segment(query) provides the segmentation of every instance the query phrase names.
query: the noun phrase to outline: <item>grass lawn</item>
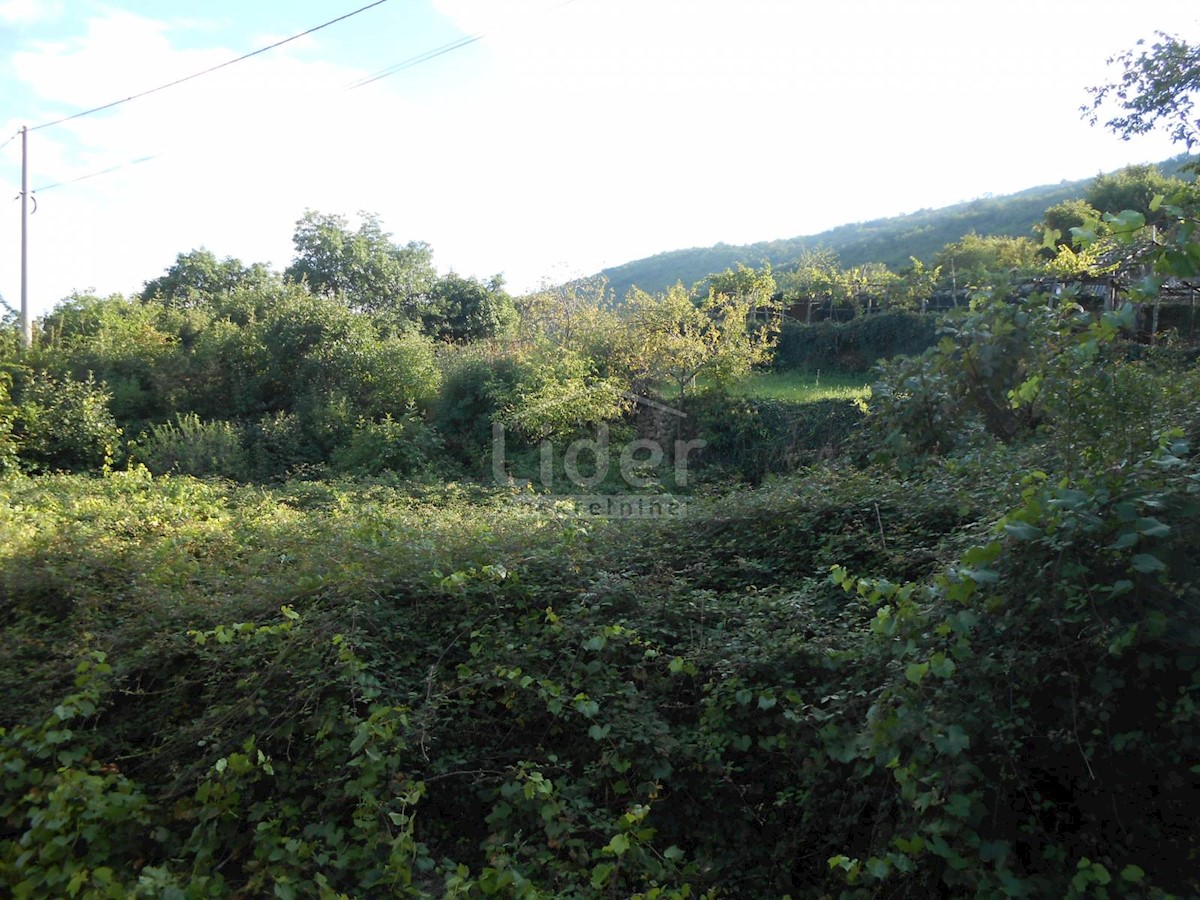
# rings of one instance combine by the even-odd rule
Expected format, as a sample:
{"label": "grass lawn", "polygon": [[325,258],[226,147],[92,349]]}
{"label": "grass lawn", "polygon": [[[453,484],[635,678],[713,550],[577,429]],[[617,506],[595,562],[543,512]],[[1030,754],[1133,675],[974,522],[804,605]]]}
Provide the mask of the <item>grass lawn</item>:
{"label": "grass lawn", "polygon": [[794,371],[754,373],[731,390],[735,393],[758,398],[783,400],[792,402],[805,403],[828,399],[843,399],[868,398],[870,394],[870,375],[851,375],[793,370]]}

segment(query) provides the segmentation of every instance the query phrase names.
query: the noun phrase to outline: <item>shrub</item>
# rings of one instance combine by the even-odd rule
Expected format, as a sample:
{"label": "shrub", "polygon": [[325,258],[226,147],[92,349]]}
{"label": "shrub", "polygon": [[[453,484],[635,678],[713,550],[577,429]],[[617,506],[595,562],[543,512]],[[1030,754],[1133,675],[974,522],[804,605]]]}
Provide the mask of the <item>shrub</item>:
{"label": "shrub", "polygon": [[856,318],[846,323],[827,321],[810,324],[787,324],[782,328],[773,363],[776,369],[800,369],[849,372],[867,372],[878,360],[900,355],[917,355],[935,342],[937,323],[935,316],[904,312],[890,312]]}
{"label": "shrub", "polygon": [[346,442],[334,450],[331,459],[331,467],[334,471],[354,475],[378,475],[389,472],[402,476],[409,476],[428,469],[433,465],[442,451],[441,441],[411,408],[395,420],[388,414],[379,422],[361,421],[355,426]]}
{"label": "shrub", "polygon": [[202,421],[195,413],[179,414],[175,421],[152,426],[148,435],[144,435],[133,448],[132,456],[155,474],[181,474],[199,477],[218,476],[234,479],[245,479],[249,473],[247,453],[242,445],[242,430],[232,423],[224,421]]}
{"label": "shrub", "polygon": [[18,444],[20,457],[25,467],[33,472],[95,470],[111,465],[122,433],[108,409],[109,393],[90,377],[85,381],[58,379],[44,373],[33,373],[25,378],[21,386],[12,433]]}
{"label": "shrub", "polygon": [[863,405],[853,400],[825,400],[801,404],[775,400],[729,396],[715,391],[696,396],[689,404],[688,435],[707,442],[695,459],[700,465],[757,483],[767,475],[783,473],[839,455],[849,449],[852,439],[864,417]]}
{"label": "shrub", "polygon": [[277,412],[263,416],[247,426],[245,441],[252,475],[257,480],[272,480],[282,478],[290,474],[313,476],[323,467],[324,452],[304,426],[303,420],[295,413]]}

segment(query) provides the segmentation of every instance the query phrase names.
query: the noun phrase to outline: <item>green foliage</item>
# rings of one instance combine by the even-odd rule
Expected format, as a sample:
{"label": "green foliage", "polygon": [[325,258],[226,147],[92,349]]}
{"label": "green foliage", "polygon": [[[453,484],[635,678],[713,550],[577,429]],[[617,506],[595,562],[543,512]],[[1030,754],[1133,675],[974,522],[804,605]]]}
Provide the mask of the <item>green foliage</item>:
{"label": "green foliage", "polygon": [[595,361],[599,367],[622,354],[624,331],[612,292],[603,278],[598,277],[540,289],[519,299],[518,304],[521,321],[520,336],[534,343],[547,342],[577,352]]}
{"label": "green foliage", "polygon": [[623,382],[596,374],[591,361],[570,349],[541,344],[525,350],[486,348],[447,357],[447,371],[433,414],[433,422],[458,460],[477,473],[489,472],[494,425],[503,426],[508,447],[532,446],[542,439],[568,437],[587,427],[614,420],[628,408]]}
{"label": "green foliage", "polygon": [[629,337],[627,348],[629,365],[634,375],[634,383],[643,385],[669,381],[676,391],[676,403],[683,403],[687,387],[700,375],[717,384],[728,384],[744,377],[753,367],[769,360],[779,325],[775,319],[757,328],[750,328],[750,311],[763,303],[761,293],[730,295],[719,293],[711,286],[708,296],[699,302],[680,283],[662,295],[656,297],[635,289],[627,297]]}
{"label": "green foliage", "polygon": [[428,303],[422,313],[423,330],[435,339],[459,343],[493,338],[511,332],[516,326],[517,313],[511,297],[504,290],[502,277],[497,276],[485,283],[473,278],[465,278],[452,272],[436,282],[431,291]]}
{"label": "green foliage", "polygon": [[1042,246],[1045,254],[1054,253],[1063,247],[1070,249],[1073,245],[1073,228],[1088,228],[1099,230],[1104,227],[1101,221],[1101,213],[1086,200],[1081,198],[1074,198],[1047,208],[1042,221],[1033,229],[1042,239]]}
{"label": "green foliage", "polygon": [[629,407],[629,403],[624,394],[624,384],[614,378],[598,378],[590,361],[581,355],[557,348],[542,347],[520,356],[516,381],[509,390],[494,396],[499,405],[493,420],[503,425],[528,443],[554,437],[567,437],[583,428],[614,420]]}
{"label": "green foliage", "polygon": [[[986,435],[1007,442],[1030,434],[1038,425],[1061,424],[1065,430],[1064,450],[1080,447],[1079,428],[1088,435],[1083,442],[1104,440],[1102,432],[1112,427],[1111,410],[1124,407],[1114,386],[1120,381],[1129,389],[1137,371],[1116,364],[1115,338],[1133,321],[1131,308],[1096,319],[1074,303],[1035,296],[1018,303],[996,295],[981,295],[967,308],[950,312],[943,319],[940,342],[917,358],[900,358],[880,366],[881,379],[873,388],[876,430],[886,456],[910,464],[929,454],[945,453]],[[1135,413],[1133,431],[1148,434],[1145,418]]]}
{"label": "green foliage", "polygon": [[13,425],[17,415],[17,408],[12,402],[9,390],[11,383],[11,378],[7,372],[0,372],[0,475],[11,473],[18,470],[18,448],[17,443],[12,434]]}
{"label": "green foliage", "polygon": [[735,396],[709,391],[694,397],[689,405],[688,436],[703,438],[705,444],[694,461],[705,468],[706,480],[720,476],[732,480],[743,479],[757,485],[768,475],[790,472],[840,455],[850,449],[856,432],[864,417],[864,404],[850,400],[821,400],[803,403]]}
{"label": "green foliage", "polygon": [[447,448],[459,462],[480,473],[486,469],[485,458],[490,449],[492,425],[506,397],[511,396],[521,376],[519,361],[513,355],[477,351],[450,356],[433,412],[433,424],[445,438]]}
{"label": "green foliage", "polygon": [[1167,210],[1160,210],[1156,197],[1176,197],[1179,203],[1195,202],[1197,198],[1194,186],[1177,178],[1166,177],[1155,165],[1130,165],[1114,173],[1099,175],[1089,186],[1085,195],[1087,202],[1095,209],[1103,213],[1118,214],[1127,210],[1132,210],[1142,215],[1145,222],[1161,226],[1168,221]]}
{"label": "green foliage", "polygon": [[[878,502],[898,559],[914,560],[930,529],[900,524],[903,489],[859,480],[846,492],[782,490],[761,509],[735,497],[701,515],[692,539],[673,530],[598,531],[566,512],[443,493],[422,504],[389,489],[294,485],[278,492],[131,473],[90,481],[63,478],[6,483],[0,511],[4,580],[5,634],[14,664],[0,674],[5,728],[58,730],[50,718],[74,654],[58,651],[91,640],[106,647],[110,666],[69,740],[75,755],[55,777],[114,776],[107,793],[137,796],[141,818],[114,829],[110,849],[70,839],[93,818],[117,815],[99,793],[57,820],[80,868],[110,867],[122,886],[144,877],[148,893],[197,883],[200,891],[254,894],[281,882],[308,896],[329,889],[354,896],[439,895],[446,890],[524,892],[530,896],[592,896],[599,886],[620,896],[694,896],[719,886],[741,893],[779,892],[793,871],[808,878],[820,868],[789,859],[799,840],[836,841],[819,809],[799,827],[789,796],[812,723],[784,716],[825,678],[820,660],[837,629],[821,626],[810,643],[780,629],[791,618],[812,622],[826,595],[816,569],[873,534]],[[17,804],[2,824],[6,845],[22,840],[42,801],[18,783],[2,799]],[[24,859],[12,880],[58,877],[60,869]],[[943,515],[941,499],[921,503],[921,514]],[[767,842],[749,840],[764,824],[778,836]]]}
{"label": "green foliage", "polygon": [[1192,711],[1197,689],[1195,662],[1200,635],[1186,611],[1194,590],[1192,556],[1196,542],[1197,480],[1183,445],[1167,435],[1156,450],[1117,469],[1055,483],[1038,471],[1026,478],[1017,505],[998,521],[990,540],[970,549],[929,584],[853,578],[835,567],[834,580],[876,610],[872,629],[894,658],[892,685],[881,690],[856,734],[859,778],[885,764],[897,800],[887,833],[853,858],[841,854],[829,862],[854,882],[878,885],[932,876],[956,894],[1079,897],[1119,879],[1123,892],[1156,893],[1190,894],[1197,888],[1190,861],[1197,849],[1178,794],[1158,798],[1161,784],[1192,791],[1196,777],[1189,750],[1197,741]]}
{"label": "green foliage", "polygon": [[90,377],[85,381],[58,378],[35,372],[22,377],[10,433],[17,446],[23,467],[33,472],[100,470],[112,464],[122,432],[108,410],[109,394]]}
{"label": "green foliage", "polygon": [[383,229],[377,216],[361,212],[358,231],[351,231],[345,217],[308,210],[297,223],[293,239],[297,255],[284,274],[287,278],[307,284],[313,292],[344,297],[353,307],[384,315],[397,322],[418,322],[437,277],[429,246],[419,241],[397,246]]}
{"label": "green foliage", "polygon": [[854,319],[844,323],[824,321],[807,325],[788,323],[783,326],[775,353],[774,368],[778,371],[797,369],[826,372],[867,372],[880,360],[899,355],[918,355],[936,340],[937,323],[932,317],[906,312],[889,312]]}
{"label": "green foliage", "polygon": [[957,241],[948,244],[939,251],[935,259],[944,272],[953,271],[960,284],[979,287],[995,284],[997,280],[1022,275],[1040,269],[1042,265],[1037,245],[1026,236],[1015,237],[1000,235],[982,236],[974,232],[970,232]]}
{"label": "green foliage", "polygon": [[[1193,95],[1200,86],[1200,51],[1182,38],[1162,32],[1156,32],[1157,39],[1148,50],[1131,49],[1108,59],[1109,65],[1118,64],[1121,69],[1119,80],[1087,89],[1093,101],[1081,107],[1084,117],[1094,124],[1098,121],[1109,102],[1115,100],[1119,111],[1104,123],[1107,128],[1126,140],[1135,135],[1147,133],[1161,125],[1167,126],[1174,141],[1190,149],[1200,136],[1200,124],[1195,117]],[[1144,40],[1138,39],[1137,48],[1145,47]]]}
{"label": "green foliage", "polygon": [[131,447],[131,458],[157,475],[172,474],[206,477],[216,476],[243,480],[249,476],[248,458],[242,442],[242,431],[228,421],[202,421],[195,413],[178,415],[176,421],[154,426]]}
{"label": "green foliage", "polygon": [[440,439],[429,428],[415,410],[409,409],[395,419],[389,413],[379,421],[361,420],[356,424],[348,440],[333,451],[330,462],[332,471],[360,476],[373,476],[391,473],[401,477],[411,476],[429,469],[433,460],[438,458],[442,449]]}
{"label": "green foliage", "polygon": [[158,300],[168,307],[206,306],[222,295],[228,295],[241,288],[253,289],[269,281],[272,276],[264,264],[245,265],[231,257],[219,261],[213,253],[202,248],[191,252],[178,254],[174,264],[160,277],[146,282],[140,296],[143,301]]}

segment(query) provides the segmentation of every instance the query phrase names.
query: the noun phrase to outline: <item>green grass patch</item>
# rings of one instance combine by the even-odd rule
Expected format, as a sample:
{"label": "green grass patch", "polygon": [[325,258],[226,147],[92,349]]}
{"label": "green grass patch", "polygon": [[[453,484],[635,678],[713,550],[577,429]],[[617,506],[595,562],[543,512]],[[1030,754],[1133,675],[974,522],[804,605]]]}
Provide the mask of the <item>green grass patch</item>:
{"label": "green grass patch", "polygon": [[733,393],[754,398],[779,400],[797,403],[808,403],[833,399],[841,400],[866,399],[870,396],[870,377],[866,375],[796,371],[755,373],[733,388]]}

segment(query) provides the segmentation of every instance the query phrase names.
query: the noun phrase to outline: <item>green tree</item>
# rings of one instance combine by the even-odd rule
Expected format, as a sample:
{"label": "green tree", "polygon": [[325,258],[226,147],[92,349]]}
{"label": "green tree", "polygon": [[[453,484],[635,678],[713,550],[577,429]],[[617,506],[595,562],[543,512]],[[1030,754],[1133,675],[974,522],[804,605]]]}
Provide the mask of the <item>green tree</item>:
{"label": "green tree", "polygon": [[219,261],[211,251],[201,248],[177,256],[175,263],[166,270],[165,274],[146,283],[140,295],[143,302],[156,298],[167,306],[190,307],[211,303],[215,296],[228,294],[241,287],[252,287],[262,285],[273,277],[265,265],[258,263],[246,267],[241,261],[231,257]]}
{"label": "green tree", "polygon": [[517,315],[512,299],[505,290],[502,276],[497,275],[485,282],[472,277],[464,277],[452,272],[437,281],[431,290],[428,304],[421,316],[424,332],[437,340],[459,343],[495,337],[511,330],[516,325]]}
{"label": "green tree", "polygon": [[42,473],[66,470],[96,469],[111,465],[122,433],[108,410],[109,394],[90,377],[85,381],[55,378],[45,373],[35,371],[22,380],[12,424],[12,435],[17,444],[21,459],[32,472]]}
{"label": "green tree", "polygon": [[846,299],[848,295],[836,253],[827,247],[822,249],[804,251],[794,269],[781,277],[780,284],[786,306],[794,310],[802,304],[804,309],[803,317],[806,322],[811,322],[813,309],[827,302],[832,306]]}
{"label": "green tree", "polygon": [[944,273],[951,271],[960,285],[973,285],[986,284],[1041,268],[1038,245],[1028,238],[997,235],[982,236],[971,231],[958,241],[947,244],[938,252],[935,261]]}
{"label": "green tree", "polygon": [[314,293],[340,295],[354,308],[382,315],[395,321],[419,322],[437,278],[429,245],[415,241],[401,245],[393,242],[375,214],[361,212],[359,230],[351,231],[346,217],[308,210],[297,223],[293,238],[296,256],[284,275],[297,282],[305,282]]}
{"label": "green tree", "polygon": [[1086,200],[1078,197],[1051,206],[1045,212],[1042,221],[1034,226],[1034,231],[1042,241],[1044,255],[1053,254],[1063,247],[1074,247],[1073,228],[1090,227],[1094,229],[1102,228],[1101,213]]}
{"label": "green tree", "polygon": [[1126,210],[1136,211],[1144,218],[1147,224],[1162,226],[1170,219],[1155,201],[1155,197],[1174,197],[1178,199],[1195,189],[1182,180],[1165,176],[1154,165],[1130,165],[1114,173],[1100,175],[1089,186],[1085,194],[1085,200],[1102,213],[1118,214]]}
{"label": "green tree", "polygon": [[620,368],[619,361],[629,356],[623,351],[625,332],[613,294],[602,275],[557,285],[547,285],[515,301],[520,318],[520,334],[522,343],[533,347],[545,342],[572,350],[590,359],[602,375],[613,374],[615,368]]}
{"label": "green tree", "polygon": [[736,269],[728,268],[722,272],[709,275],[706,280],[708,291],[749,305],[749,318],[753,323],[761,320],[769,322],[778,317],[779,303],[775,300],[778,288],[769,262],[761,269],[754,269],[738,263]]}
{"label": "green tree", "polygon": [[1109,65],[1118,65],[1121,73],[1116,80],[1087,89],[1093,100],[1080,108],[1084,116],[1094,125],[1111,110],[1110,104],[1115,103],[1116,109],[1103,125],[1125,140],[1162,126],[1167,128],[1175,142],[1182,143],[1189,149],[1200,140],[1200,118],[1196,115],[1193,97],[1200,89],[1200,49],[1179,37],[1156,31],[1157,40],[1146,49],[1145,39],[1138,40],[1135,47],[1108,59]]}
{"label": "green tree", "polygon": [[751,301],[745,297],[734,297],[712,291],[698,303],[692,293],[678,283],[663,295],[651,295],[634,287],[627,298],[629,318],[628,366],[642,384],[665,380],[676,388],[678,402],[682,404],[688,387],[701,375],[718,384],[734,381],[747,375],[753,366],[768,361],[777,336],[777,327],[750,329],[749,324]]}

